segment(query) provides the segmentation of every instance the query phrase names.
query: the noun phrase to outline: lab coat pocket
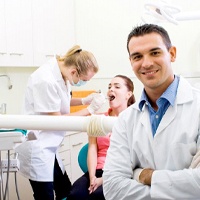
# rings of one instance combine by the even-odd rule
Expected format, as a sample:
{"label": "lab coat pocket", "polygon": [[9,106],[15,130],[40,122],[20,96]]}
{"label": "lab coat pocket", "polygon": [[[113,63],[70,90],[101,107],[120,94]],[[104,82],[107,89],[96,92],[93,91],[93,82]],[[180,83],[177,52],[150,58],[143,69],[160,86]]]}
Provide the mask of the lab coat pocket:
{"label": "lab coat pocket", "polygon": [[188,144],[182,143],[176,143],[172,144],[171,148],[170,152],[171,151],[172,162],[173,162],[175,170],[183,169],[185,168],[189,168],[190,165],[194,154],[195,154],[196,150],[196,143],[194,142],[190,143],[186,143]]}

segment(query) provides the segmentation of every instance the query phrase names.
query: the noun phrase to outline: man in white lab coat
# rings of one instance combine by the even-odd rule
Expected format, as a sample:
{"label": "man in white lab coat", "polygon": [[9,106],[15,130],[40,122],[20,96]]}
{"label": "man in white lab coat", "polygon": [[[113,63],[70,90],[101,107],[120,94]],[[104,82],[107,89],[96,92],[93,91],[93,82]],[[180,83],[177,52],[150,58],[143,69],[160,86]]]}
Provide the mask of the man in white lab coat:
{"label": "man in white lab coat", "polygon": [[133,29],[128,36],[127,45],[129,56],[133,71],[139,80],[143,83],[144,87],[140,100],[120,114],[118,121],[113,128],[110,146],[107,155],[103,176],[103,186],[105,198],[109,200],[149,200],[156,199],[161,200],[165,199],[182,200],[195,200],[200,199],[200,170],[199,166],[200,161],[198,149],[200,145],[200,91],[194,88],[182,77],[174,75],[171,64],[176,59],[176,49],[171,43],[170,39],[166,30],[159,26],[151,24],[144,24]]}

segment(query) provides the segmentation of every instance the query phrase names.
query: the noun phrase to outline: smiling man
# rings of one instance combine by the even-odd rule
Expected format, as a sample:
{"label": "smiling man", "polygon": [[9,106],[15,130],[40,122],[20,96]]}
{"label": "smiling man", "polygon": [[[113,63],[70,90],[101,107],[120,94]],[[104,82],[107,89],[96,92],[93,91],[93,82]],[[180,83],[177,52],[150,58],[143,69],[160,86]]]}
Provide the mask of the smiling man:
{"label": "smiling man", "polygon": [[144,24],[133,29],[128,36],[127,47],[132,68],[138,79],[143,83],[144,87],[140,100],[121,113],[118,118],[118,122],[114,125],[109,149],[107,153],[103,176],[103,186],[105,198],[111,200],[127,200],[178,199],[197,200],[200,196],[200,168],[197,168],[200,164],[198,149],[200,145],[200,91],[194,88],[182,77],[175,75],[172,68],[171,63],[175,61],[176,55],[176,49],[171,43],[170,39],[166,30],[159,26],[152,24]]}

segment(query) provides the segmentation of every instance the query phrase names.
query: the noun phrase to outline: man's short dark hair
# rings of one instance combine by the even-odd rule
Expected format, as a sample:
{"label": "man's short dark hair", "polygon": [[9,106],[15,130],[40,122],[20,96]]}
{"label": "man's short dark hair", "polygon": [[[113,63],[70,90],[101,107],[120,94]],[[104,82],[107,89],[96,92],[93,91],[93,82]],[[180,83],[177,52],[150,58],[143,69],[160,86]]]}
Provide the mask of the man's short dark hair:
{"label": "man's short dark hair", "polygon": [[133,28],[131,32],[129,33],[127,41],[127,49],[129,53],[129,49],[128,46],[130,41],[132,37],[137,37],[142,36],[146,34],[154,33],[158,33],[162,38],[164,43],[165,43],[167,49],[169,50],[172,45],[168,33],[163,27],[153,24],[146,24],[138,26],[137,26]]}

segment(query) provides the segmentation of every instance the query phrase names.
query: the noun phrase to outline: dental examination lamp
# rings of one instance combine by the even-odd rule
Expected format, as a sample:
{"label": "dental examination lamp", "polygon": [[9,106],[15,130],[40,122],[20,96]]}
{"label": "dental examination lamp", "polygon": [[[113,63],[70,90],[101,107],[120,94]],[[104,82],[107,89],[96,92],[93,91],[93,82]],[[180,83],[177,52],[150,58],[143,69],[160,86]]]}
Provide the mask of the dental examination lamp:
{"label": "dental examination lamp", "polygon": [[145,4],[144,6],[145,10],[144,14],[141,18],[143,22],[147,23],[147,21],[150,22],[157,24],[163,22],[168,22],[178,25],[178,21],[195,20],[200,20],[200,11],[187,11],[183,12],[179,7],[168,3],[169,2],[164,1],[160,1],[158,2],[153,2],[155,3],[150,2]]}

